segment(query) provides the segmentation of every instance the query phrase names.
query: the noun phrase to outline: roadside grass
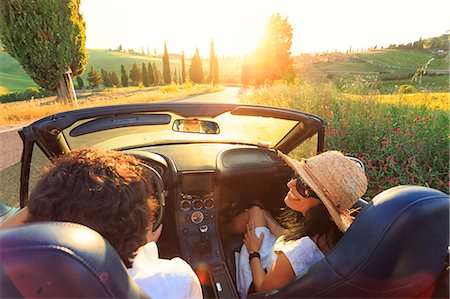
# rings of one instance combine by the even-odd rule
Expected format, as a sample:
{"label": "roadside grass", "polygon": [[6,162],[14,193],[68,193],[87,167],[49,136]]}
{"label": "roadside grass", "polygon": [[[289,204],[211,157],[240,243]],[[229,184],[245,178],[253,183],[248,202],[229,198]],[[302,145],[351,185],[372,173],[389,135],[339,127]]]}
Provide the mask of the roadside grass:
{"label": "roadside grass", "polygon": [[[77,109],[101,106],[105,106],[122,104],[143,103],[168,100],[186,97],[199,94],[217,92],[223,89],[220,87],[213,87],[210,85],[202,85],[187,83],[183,85],[175,85],[152,87],[134,87],[94,90],[84,90],[78,96],[78,105]],[[55,97],[48,97],[40,99],[9,103],[0,104],[0,125],[4,125],[28,123],[40,118],[53,114],[66,111],[73,110],[74,107],[57,102]]]}
{"label": "roadside grass", "polygon": [[368,191],[365,196],[370,199],[381,191],[394,186],[408,184],[428,186],[449,193],[449,131],[449,93],[420,93],[404,95],[357,95],[342,93],[331,81],[327,84],[300,84],[294,85],[280,84],[253,89],[242,94],[240,100],[243,102],[292,108],[319,116],[328,122],[325,139],[325,150],[339,150],[348,155],[357,157],[364,162],[369,183]]}

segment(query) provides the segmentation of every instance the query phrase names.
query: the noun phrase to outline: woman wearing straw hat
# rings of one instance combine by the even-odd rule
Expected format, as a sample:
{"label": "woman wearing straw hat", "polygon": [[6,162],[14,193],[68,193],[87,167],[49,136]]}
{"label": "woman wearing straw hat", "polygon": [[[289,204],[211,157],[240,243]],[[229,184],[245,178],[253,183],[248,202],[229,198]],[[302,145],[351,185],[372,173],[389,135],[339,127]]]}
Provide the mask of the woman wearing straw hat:
{"label": "woman wearing straw hat", "polygon": [[[345,157],[342,153],[335,151],[330,151],[299,162],[279,152],[280,157],[299,175],[287,183],[289,190],[284,200],[285,204],[291,209],[286,209],[283,219],[283,224],[286,228],[277,223],[268,212],[257,206],[252,207],[236,217],[232,222],[230,228],[235,232],[245,233],[242,248],[237,259],[237,284],[240,295],[244,298],[250,292],[264,292],[280,288],[323,258],[336,244],[351,224],[352,220],[349,210],[360,197],[367,191],[367,180],[363,170],[355,163]],[[304,219],[303,223],[299,222],[297,215]]]}

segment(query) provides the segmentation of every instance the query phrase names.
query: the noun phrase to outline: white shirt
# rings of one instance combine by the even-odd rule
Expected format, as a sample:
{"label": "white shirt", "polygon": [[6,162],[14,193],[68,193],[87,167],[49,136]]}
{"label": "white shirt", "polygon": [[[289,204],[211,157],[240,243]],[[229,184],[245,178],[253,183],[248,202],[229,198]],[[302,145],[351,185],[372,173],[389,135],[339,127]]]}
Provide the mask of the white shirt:
{"label": "white shirt", "polygon": [[[255,232],[259,238],[262,232],[264,236],[263,242],[259,251],[261,263],[264,269],[271,269],[277,259],[280,252],[283,252],[286,256],[291,264],[296,276],[307,270],[313,265],[324,258],[323,254],[317,246],[309,237],[305,237],[295,240],[284,242],[282,236],[277,239],[270,231],[267,227],[256,227]],[[241,298],[246,298],[248,290],[253,280],[252,273],[248,258],[249,258],[249,254],[244,243],[240,252],[235,254],[236,262],[236,267],[237,287]]]}
{"label": "white shirt", "polygon": [[157,246],[155,242],[150,242],[138,249],[138,252],[132,264],[132,268],[128,269],[129,274],[143,291],[152,298],[202,298],[202,292],[200,283],[197,276],[189,264],[180,258],[166,259],[160,259],[159,256]]}

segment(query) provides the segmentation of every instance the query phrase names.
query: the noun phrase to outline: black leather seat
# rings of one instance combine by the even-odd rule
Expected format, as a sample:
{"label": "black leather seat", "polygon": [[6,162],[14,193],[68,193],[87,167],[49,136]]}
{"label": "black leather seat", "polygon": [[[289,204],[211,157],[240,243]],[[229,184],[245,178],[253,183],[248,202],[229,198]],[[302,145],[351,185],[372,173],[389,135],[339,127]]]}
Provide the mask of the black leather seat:
{"label": "black leather seat", "polygon": [[72,223],[54,222],[44,222],[24,225],[0,231],[0,298],[138,298],[148,298],[136,284],[128,274],[125,267],[115,250],[96,232],[84,226]]}
{"label": "black leather seat", "polygon": [[268,293],[251,294],[251,298],[393,298],[429,298],[433,293],[435,282],[445,265],[449,243],[449,196],[439,191],[429,188],[413,186],[399,186],[383,192],[377,196],[363,209],[342,239],[327,257],[281,289]]}

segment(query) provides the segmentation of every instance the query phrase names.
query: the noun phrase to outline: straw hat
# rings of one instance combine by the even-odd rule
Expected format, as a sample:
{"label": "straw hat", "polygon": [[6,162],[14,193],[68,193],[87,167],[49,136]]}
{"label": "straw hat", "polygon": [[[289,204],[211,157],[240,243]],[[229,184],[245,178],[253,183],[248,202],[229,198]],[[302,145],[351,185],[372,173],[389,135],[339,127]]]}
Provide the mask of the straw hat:
{"label": "straw hat", "polygon": [[337,151],[329,151],[307,159],[304,159],[300,162],[291,158],[279,151],[278,152],[279,156],[291,167],[316,194],[325,206],[330,214],[332,218],[341,231],[345,232],[351,224],[354,218],[350,216],[349,210],[354,204],[367,190],[367,180],[364,171],[355,163],[347,158],[341,153]]}

